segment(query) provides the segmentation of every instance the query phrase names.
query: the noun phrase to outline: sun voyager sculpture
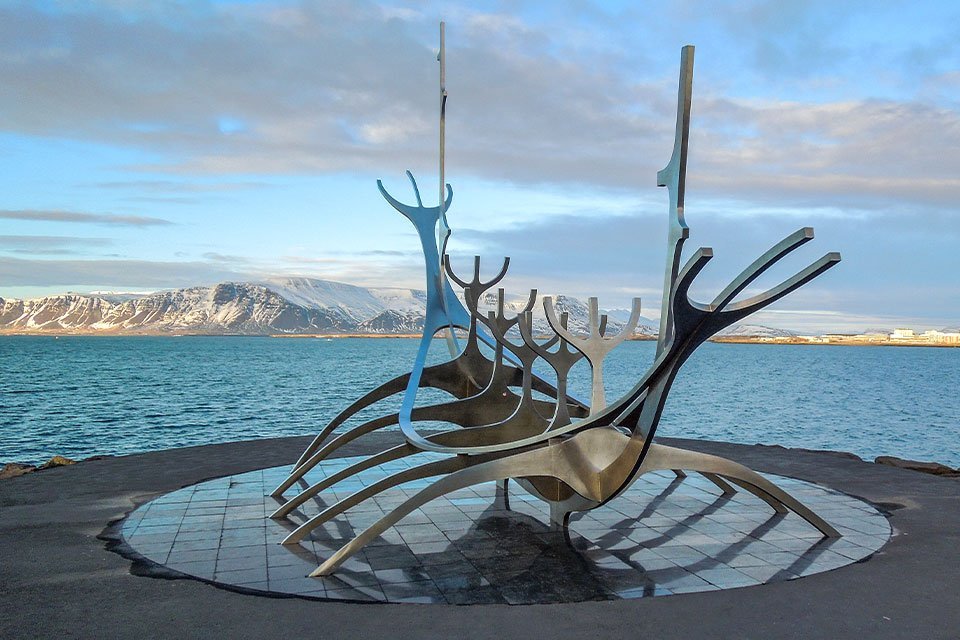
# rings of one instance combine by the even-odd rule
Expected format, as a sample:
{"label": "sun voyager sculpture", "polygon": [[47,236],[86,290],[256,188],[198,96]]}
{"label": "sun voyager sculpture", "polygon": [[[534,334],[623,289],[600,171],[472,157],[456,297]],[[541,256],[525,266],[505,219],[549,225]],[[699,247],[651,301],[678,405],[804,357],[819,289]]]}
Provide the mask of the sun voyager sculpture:
{"label": "sun voyager sculpture", "polygon": [[[725,458],[654,443],[656,431],[669,391],[681,366],[699,346],[718,332],[791,293],[839,262],[838,253],[828,253],[786,280],[758,295],[735,302],[736,297],[776,262],[813,238],[812,228],[800,228],[766,251],[706,304],[689,298],[690,286],[713,255],[710,248],[700,248],[681,266],[681,250],[690,233],[684,219],[684,192],[691,100],[694,47],[682,48],[675,141],[671,160],[657,175],[657,183],[669,192],[669,231],[659,334],[654,362],[631,390],[613,402],[605,402],[602,364],[606,355],[634,331],[640,315],[640,300],[635,298],[629,322],[615,335],[610,335],[595,298],[589,300],[589,334],[573,335],[550,297],[543,297],[544,314],[554,335],[546,340],[533,336],[531,311],[537,298],[535,289],[521,313],[506,317],[503,288],[497,291],[497,309],[484,314],[479,308],[481,298],[507,275],[509,257],[492,279],[481,280],[480,257],[475,258],[472,278],[463,278],[452,269],[446,248],[450,232],[446,217],[453,194],[443,175],[444,116],[446,104],[443,27],[441,23],[440,193],[438,206],[424,207],[415,179],[408,171],[417,205],[403,204],[377,183],[384,198],[416,226],[426,263],[426,316],[419,348],[411,371],[377,387],[342,411],[316,436],[272,495],[281,503],[271,518],[290,519],[307,500],[364,470],[423,452],[433,452],[432,460],[388,476],[331,505],[313,517],[298,522],[282,544],[298,545],[316,528],[383,492],[415,480],[436,479],[343,545],[310,575],[330,575],[349,557],[419,507],[440,496],[479,483],[512,480],[549,505],[552,523],[566,527],[570,513],[594,509],[616,498],[645,473],[661,470],[702,473],[726,494],[741,488],[759,497],[778,513],[795,512],[828,538],[840,534],[823,519],[760,474]],[[372,455],[310,486],[305,482],[305,474],[351,440],[392,425],[399,425],[405,442]],[[572,366],[584,357],[592,369],[592,393],[589,405],[567,395],[567,378]],[[361,410],[403,392],[399,411],[370,420],[335,435],[335,431]],[[428,348],[437,332],[445,332],[452,359],[440,365],[425,366]],[[425,386],[443,390],[456,398],[444,403],[416,407],[417,391]],[[421,421],[443,421],[455,428],[423,436],[414,426]],[[540,359],[556,372],[555,387],[532,372]],[[462,347],[453,328],[467,331]],[[462,302],[451,287],[451,281],[463,289]],[[295,484],[301,491],[283,499]]]}

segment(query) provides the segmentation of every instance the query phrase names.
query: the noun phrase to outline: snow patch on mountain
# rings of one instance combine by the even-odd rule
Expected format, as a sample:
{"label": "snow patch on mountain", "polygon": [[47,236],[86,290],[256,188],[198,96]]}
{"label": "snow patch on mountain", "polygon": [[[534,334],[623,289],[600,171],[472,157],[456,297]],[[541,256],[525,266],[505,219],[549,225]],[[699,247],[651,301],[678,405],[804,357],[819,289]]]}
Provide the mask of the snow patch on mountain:
{"label": "snow patch on mountain", "polygon": [[774,328],[762,325],[748,324],[738,324],[718,332],[717,337],[766,337],[770,338],[781,337],[792,337],[798,334],[788,330]]}
{"label": "snow patch on mountain", "polygon": [[370,288],[368,290],[372,296],[376,298],[381,304],[384,310],[388,309],[410,313],[416,313],[425,314],[426,304],[426,292],[421,290],[398,288]]}
{"label": "snow patch on mountain", "polygon": [[344,283],[302,277],[300,278],[279,278],[264,280],[260,284],[278,294],[291,303],[308,309],[321,310],[338,315],[357,323],[373,317],[385,310],[383,302],[368,289]]}

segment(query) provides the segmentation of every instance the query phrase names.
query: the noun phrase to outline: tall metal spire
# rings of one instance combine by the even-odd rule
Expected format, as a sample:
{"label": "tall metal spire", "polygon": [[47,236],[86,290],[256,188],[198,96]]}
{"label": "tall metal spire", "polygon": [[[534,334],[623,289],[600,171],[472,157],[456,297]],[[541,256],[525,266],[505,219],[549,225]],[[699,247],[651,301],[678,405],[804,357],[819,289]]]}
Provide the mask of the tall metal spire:
{"label": "tall metal spire", "polygon": [[689,236],[689,231],[684,218],[684,194],[691,107],[694,57],[694,46],[689,45],[682,47],[675,139],[672,156],[666,167],[657,173],[657,186],[668,187],[670,200],[667,258],[666,264],[658,341],[656,353],[657,357],[664,351],[673,334],[673,320],[670,300],[678,272],[683,243]]}

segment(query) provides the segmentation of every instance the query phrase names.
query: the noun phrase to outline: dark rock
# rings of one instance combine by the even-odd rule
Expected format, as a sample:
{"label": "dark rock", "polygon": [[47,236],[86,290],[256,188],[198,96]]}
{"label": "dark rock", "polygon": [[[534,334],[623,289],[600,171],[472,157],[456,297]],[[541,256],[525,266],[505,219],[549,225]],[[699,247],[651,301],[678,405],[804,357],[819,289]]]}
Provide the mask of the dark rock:
{"label": "dark rock", "polygon": [[917,471],[933,475],[952,477],[960,477],[960,469],[954,469],[946,465],[934,462],[926,462],[903,459],[891,456],[880,456],[875,459],[875,463],[906,469]]}
{"label": "dark rock", "polygon": [[37,467],[27,464],[10,462],[4,465],[0,471],[0,480],[17,477],[29,473],[36,471]]}
{"label": "dark rock", "polygon": [[781,450],[786,451],[793,451],[805,453],[810,453],[827,455],[859,461],[862,461],[862,458],[850,452],[819,449],[813,449],[797,447],[787,447],[777,444],[769,445],[757,443],[755,446]]}
{"label": "dark rock", "polygon": [[39,466],[37,470],[42,470],[56,467],[65,466],[76,464],[76,461],[59,455],[55,455],[48,461]]}
{"label": "dark rock", "polygon": [[808,453],[813,453],[829,455],[837,457],[855,460],[862,461],[862,458],[850,452],[828,450],[801,448],[795,448],[793,450]]}

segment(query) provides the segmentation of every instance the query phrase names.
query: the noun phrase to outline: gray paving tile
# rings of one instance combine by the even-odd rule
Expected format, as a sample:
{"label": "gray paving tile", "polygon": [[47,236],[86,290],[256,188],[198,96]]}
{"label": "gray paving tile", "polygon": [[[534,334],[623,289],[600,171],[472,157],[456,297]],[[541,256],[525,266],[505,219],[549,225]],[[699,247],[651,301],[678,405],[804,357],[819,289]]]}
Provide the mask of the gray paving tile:
{"label": "gray paving tile", "polygon": [[215,559],[210,561],[190,562],[175,562],[169,561],[165,564],[170,568],[185,574],[205,579],[213,579],[215,571]]}

